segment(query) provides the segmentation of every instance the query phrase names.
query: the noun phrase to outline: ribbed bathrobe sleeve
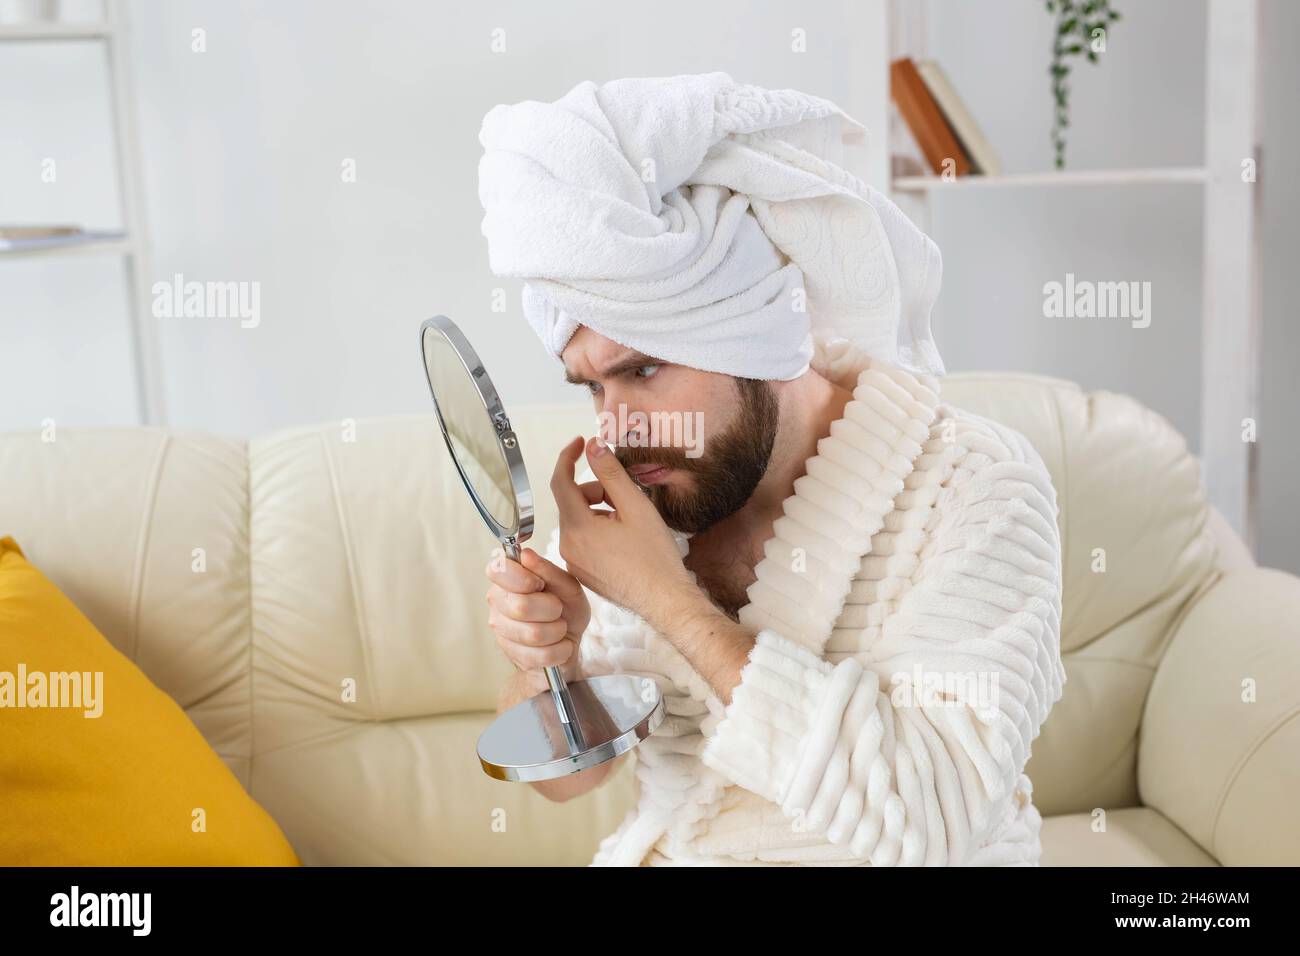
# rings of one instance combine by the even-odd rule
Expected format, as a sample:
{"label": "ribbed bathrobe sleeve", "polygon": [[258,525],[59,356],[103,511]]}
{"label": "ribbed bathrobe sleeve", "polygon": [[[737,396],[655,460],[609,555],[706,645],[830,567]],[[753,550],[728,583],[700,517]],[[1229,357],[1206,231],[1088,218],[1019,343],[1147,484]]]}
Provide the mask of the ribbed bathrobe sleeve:
{"label": "ribbed bathrobe sleeve", "polygon": [[[803,831],[849,847],[854,856],[878,865],[962,865],[1004,819],[1031,745],[1065,681],[1060,658],[1061,565],[1055,494],[1042,462],[1032,452],[1016,461],[997,461],[981,469],[955,491],[946,528],[941,521],[923,576],[912,582],[869,653],[832,662],[769,628],[759,632],[731,700],[703,748],[701,760],[734,783],[776,803]],[[940,693],[926,700],[927,686]]]}

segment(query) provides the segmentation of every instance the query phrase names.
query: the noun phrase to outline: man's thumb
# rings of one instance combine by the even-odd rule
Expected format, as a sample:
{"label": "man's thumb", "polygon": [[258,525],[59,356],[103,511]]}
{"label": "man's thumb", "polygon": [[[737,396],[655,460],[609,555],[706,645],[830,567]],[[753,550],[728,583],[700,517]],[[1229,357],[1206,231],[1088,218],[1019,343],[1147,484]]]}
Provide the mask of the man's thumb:
{"label": "man's thumb", "polygon": [[544,580],[546,590],[554,594],[566,603],[577,600],[582,594],[581,585],[571,573],[555,564],[530,548],[524,548],[521,554],[521,564]]}

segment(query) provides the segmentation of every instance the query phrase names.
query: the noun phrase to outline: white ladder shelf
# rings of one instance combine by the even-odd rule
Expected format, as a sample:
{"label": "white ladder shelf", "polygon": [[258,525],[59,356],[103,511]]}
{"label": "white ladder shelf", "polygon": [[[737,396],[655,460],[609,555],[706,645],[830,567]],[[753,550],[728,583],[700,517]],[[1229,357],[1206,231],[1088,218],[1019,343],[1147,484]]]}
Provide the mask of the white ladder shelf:
{"label": "white ladder shelf", "polygon": [[104,0],[104,21],[89,22],[34,21],[0,26],[0,42],[86,41],[103,43],[106,57],[123,232],[93,234],[91,238],[35,241],[0,251],[0,259],[95,254],[120,256],[125,266],[137,411],[142,425],[164,425],[165,416],[158,345],[150,309],[150,271],[137,120],[129,67],[125,14],[120,0]]}
{"label": "white ladder shelf", "polygon": [[[1205,156],[1204,167],[1068,171],[992,176],[968,176],[946,181],[936,175],[893,177],[888,138],[894,133],[888,121],[883,163],[889,193],[928,233],[932,195],[950,190],[998,191],[1003,188],[1076,187],[1167,183],[1195,185],[1204,191],[1200,459],[1207,496],[1255,555],[1257,540],[1257,443],[1242,439],[1243,419],[1259,422],[1261,222],[1259,203],[1264,173],[1261,160],[1260,48],[1263,27],[1259,0],[1207,0]],[[926,0],[887,0],[882,11],[890,46],[888,60],[906,54],[916,58],[925,56],[928,10]],[[1251,183],[1242,182],[1242,163],[1253,159],[1257,178]],[[887,101],[876,119],[892,114]]]}

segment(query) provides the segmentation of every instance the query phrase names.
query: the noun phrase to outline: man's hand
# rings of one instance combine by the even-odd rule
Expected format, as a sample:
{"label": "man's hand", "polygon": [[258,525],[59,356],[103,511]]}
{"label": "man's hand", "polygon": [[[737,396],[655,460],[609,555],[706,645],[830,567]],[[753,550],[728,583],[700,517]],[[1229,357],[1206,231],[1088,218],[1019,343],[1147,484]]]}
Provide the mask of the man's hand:
{"label": "man's hand", "polygon": [[[574,477],[575,466],[584,446],[580,437],[575,438],[560,452],[550,487],[559,510],[560,552],[570,572],[585,586],[612,602],[636,613],[657,630],[668,630],[675,621],[699,608],[704,596],[691,580],[673,535],[654,506],[599,437],[586,442],[587,459],[597,480],[578,484]],[[603,501],[613,507],[613,512],[591,507]]]}
{"label": "man's hand", "polygon": [[491,583],[486,595],[490,607],[489,622],[505,655],[522,671],[530,672],[531,687],[539,692],[547,687],[542,668],[559,665],[567,681],[578,677],[579,644],[591,618],[590,605],[576,578],[528,548],[523,548],[519,562],[496,556],[487,566],[486,573]]}
{"label": "man's hand", "polygon": [[[519,562],[497,557],[485,569],[492,583],[488,590],[489,620],[502,649],[519,671],[507,682],[498,698],[498,710],[504,711],[533,696],[550,690],[542,668],[557,664],[568,683],[581,677],[580,642],[591,618],[591,607],[577,579],[531,549],[523,548]],[[565,777],[531,783],[533,788],[550,800],[563,802],[599,786],[627,757],[623,756]]]}
{"label": "man's hand", "polygon": [[[560,551],[570,572],[586,587],[637,614],[674,646],[727,704],[755,641],[747,629],[726,617],[694,582],[683,563],[674,536],[652,504],[598,437],[587,443],[587,458],[597,480],[578,484],[573,471],[584,444],[577,437],[560,452],[551,486],[560,514]],[[616,509],[611,513],[590,507],[603,501]]]}

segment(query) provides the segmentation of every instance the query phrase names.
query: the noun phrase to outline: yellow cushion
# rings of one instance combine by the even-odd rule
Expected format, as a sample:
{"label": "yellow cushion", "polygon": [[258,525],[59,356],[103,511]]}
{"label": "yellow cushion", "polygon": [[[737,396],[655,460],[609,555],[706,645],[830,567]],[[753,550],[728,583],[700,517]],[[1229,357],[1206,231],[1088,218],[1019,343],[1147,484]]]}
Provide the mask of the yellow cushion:
{"label": "yellow cushion", "polygon": [[[251,798],[180,707],[113,646],[41,572],[29,564],[12,538],[0,538],[0,865],[186,865],[295,866],[301,863],[275,821]],[[80,696],[69,675],[80,674],[88,694]]]}

